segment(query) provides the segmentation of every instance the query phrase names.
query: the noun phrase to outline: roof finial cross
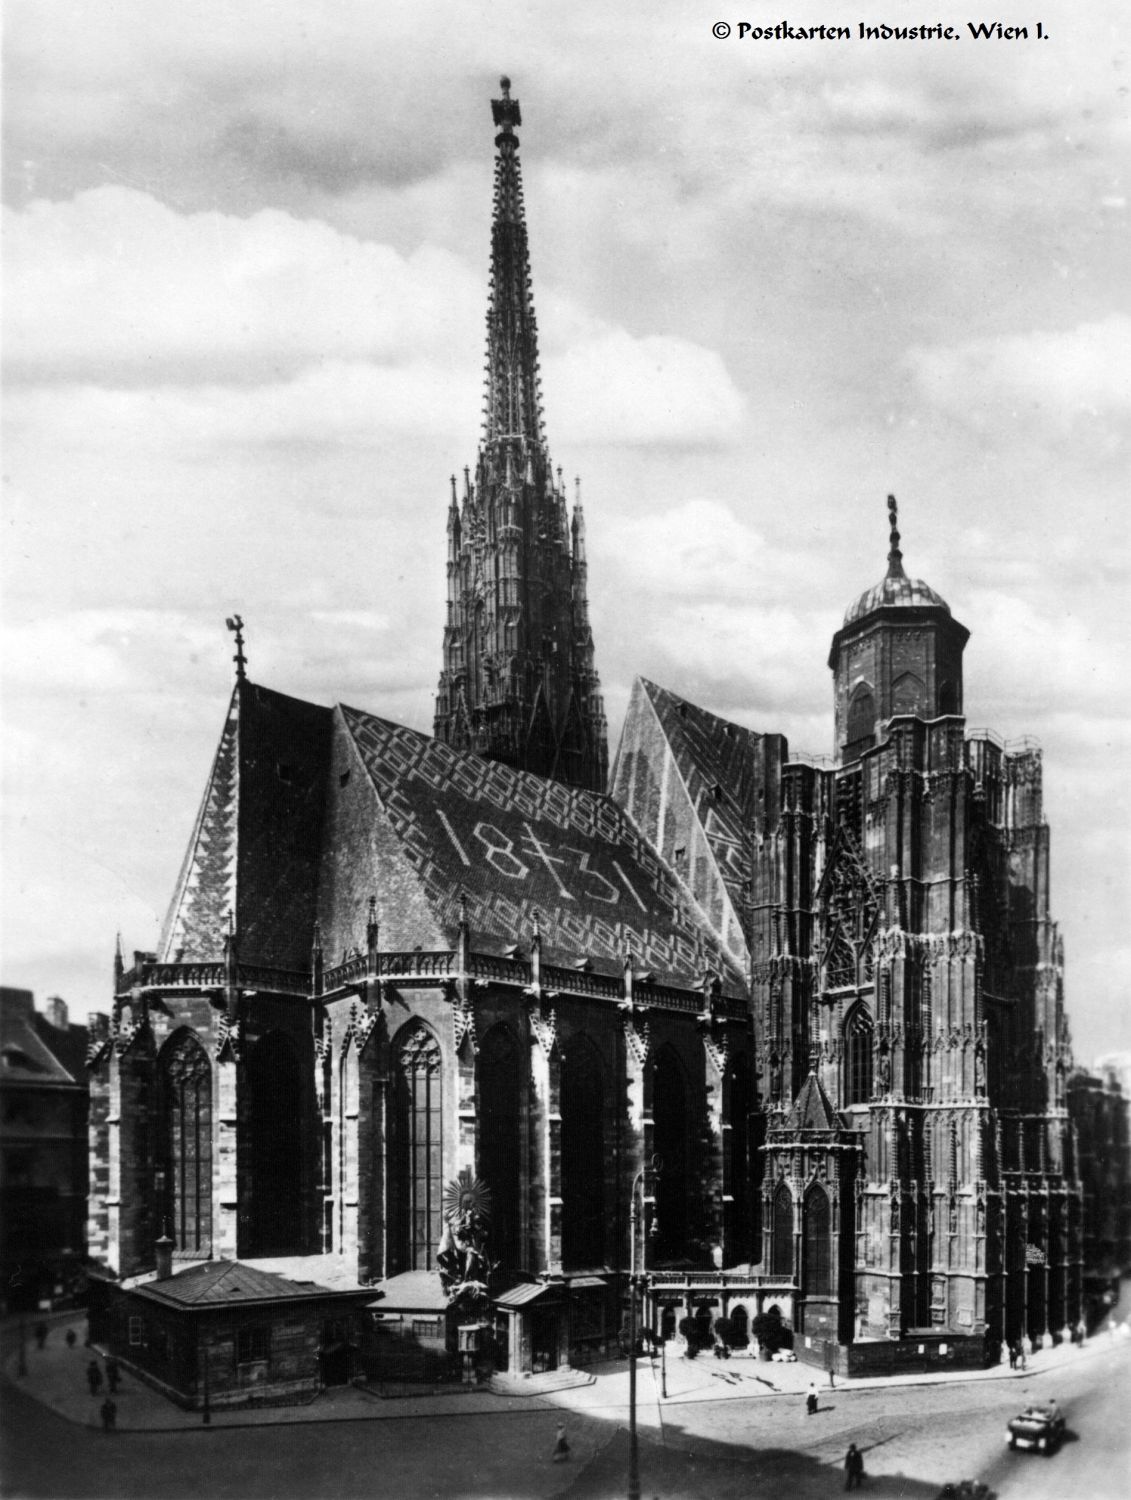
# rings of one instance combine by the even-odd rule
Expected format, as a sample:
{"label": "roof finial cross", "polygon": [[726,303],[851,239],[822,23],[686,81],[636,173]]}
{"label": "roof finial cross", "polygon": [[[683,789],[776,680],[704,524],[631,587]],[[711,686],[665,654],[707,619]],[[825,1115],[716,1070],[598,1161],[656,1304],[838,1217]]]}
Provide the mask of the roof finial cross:
{"label": "roof finial cross", "polygon": [[229,631],[235,634],[236,653],[233,659],[236,669],[236,681],[245,681],[246,675],[247,658],[244,653],[243,620],[238,613],[226,619],[226,625]]}

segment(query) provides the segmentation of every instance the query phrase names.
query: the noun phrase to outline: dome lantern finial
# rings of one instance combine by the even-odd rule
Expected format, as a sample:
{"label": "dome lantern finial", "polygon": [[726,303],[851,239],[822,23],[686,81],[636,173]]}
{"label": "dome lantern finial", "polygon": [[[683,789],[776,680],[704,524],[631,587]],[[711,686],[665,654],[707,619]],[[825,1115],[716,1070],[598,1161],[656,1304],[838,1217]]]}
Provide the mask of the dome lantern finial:
{"label": "dome lantern finial", "polygon": [[898,528],[898,505],[895,495],[889,494],[887,499],[890,533],[889,539],[888,572],[888,577],[898,577],[903,576],[902,555],[900,548],[900,534]]}

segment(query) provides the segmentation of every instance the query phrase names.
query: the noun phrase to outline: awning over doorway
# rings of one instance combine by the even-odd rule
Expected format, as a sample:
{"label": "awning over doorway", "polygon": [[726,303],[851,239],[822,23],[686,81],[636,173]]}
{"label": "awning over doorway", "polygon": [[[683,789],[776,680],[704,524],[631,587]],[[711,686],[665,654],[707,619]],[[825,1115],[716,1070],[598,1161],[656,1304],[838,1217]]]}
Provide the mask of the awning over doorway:
{"label": "awning over doorway", "polygon": [[496,1306],[507,1308],[515,1308],[528,1305],[540,1300],[560,1299],[564,1288],[561,1283],[526,1283],[514,1287],[492,1299]]}

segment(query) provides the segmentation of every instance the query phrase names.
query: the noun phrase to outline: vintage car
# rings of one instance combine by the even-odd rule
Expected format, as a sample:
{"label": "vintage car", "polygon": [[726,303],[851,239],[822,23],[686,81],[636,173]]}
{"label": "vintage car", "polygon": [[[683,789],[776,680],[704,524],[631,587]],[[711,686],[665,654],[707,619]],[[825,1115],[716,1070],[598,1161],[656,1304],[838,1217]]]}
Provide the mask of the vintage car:
{"label": "vintage car", "polygon": [[987,1485],[967,1479],[955,1484],[945,1484],[939,1493],[938,1500],[988,1500],[990,1493]]}
{"label": "vintage car", "polygon": [[1058,1448],[1064,1436],[1065,1423],[1063,1415],[1053,1406],[1030,1406],[1008,1422],[1006,1437],[1010,1449],[1022,1448],[1033,1449],[1047,1456]]}

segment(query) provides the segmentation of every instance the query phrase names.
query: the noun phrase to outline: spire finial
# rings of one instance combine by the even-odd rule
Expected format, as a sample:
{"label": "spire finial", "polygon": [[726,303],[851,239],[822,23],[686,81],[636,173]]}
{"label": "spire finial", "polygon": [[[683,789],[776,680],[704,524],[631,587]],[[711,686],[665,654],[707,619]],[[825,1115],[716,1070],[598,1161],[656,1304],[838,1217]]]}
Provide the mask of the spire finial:
{"label": "spire finial", "polygon": [[903,572],[902,563],[902,553],[900,549],[900,535],[897,524],[898,518],[898,504],[894,495],[888,494],[887,501],[890,532],[888,562],[888,576],[901,576]]}
{"label": "spire finial", "polygon": [[243,621],[239,613],[227,618],[226,623],[227,629],[235,635],[236,653],[233,659],[236,669],[236,681],[243,681],[246,677],[247,658],[244,652]]}
{"label": "spire finial", "polygon": [[499,80],[502,97],[491,102],[494,122],[500,129],[502,136],[512,137],[514,128],[522,123],[518,99],[512,99],[510,94],[511,80],[505,74]]}

